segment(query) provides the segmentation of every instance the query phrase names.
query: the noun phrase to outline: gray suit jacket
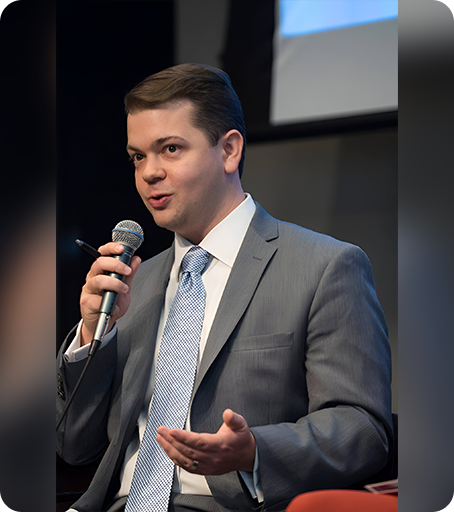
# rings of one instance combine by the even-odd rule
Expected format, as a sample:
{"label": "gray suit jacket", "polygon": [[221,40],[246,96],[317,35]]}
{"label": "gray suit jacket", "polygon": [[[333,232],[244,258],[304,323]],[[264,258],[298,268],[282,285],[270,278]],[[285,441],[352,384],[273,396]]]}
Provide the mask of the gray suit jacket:
{"label": "gray suit jacket", "polygon": [[[245,417],[257,442],[261,480],[265,501],[261,506],[251,498],[237,472],[208,477],[207,482],[220,509],[282,511],[294,496],[309,490],[347,487],[376,473],[385,465],[393,439],[391,413],[391,364],[386,322],[375,292],[372,270],[367,256],[357,247],[273,218],[258,206],[232,270],[209,335],[194,387],[191,420],[192,430],[200,432],[216,432],[222,424],[222,412],[229,407]],[[74,506],[77,510],[99,512],[111,501],[119,486],[119,475],[126,448],[134,432],[149,378],[158,324],[173,258],[172,248],[141,264],[134,280],[131,305],[125,316],[118,321],[118,336],[97,354],[57,436],[58,450],[63,459],[73,464],[84,464],[102,456],[99,468],[88,490]],[[65,396],[69,396],[84,363],[65,364],[61,356],[71,338],[71,333],[61,348],[58,365]],[[57,396],[57,415],[64,405],[64,400]]]}

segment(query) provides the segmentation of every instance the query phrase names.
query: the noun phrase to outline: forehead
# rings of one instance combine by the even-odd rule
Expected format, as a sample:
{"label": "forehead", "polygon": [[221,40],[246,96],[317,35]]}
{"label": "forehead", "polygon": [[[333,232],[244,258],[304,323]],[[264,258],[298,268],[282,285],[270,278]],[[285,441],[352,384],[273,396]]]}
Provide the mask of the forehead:
{"label": "forehead", "polygon": [[165,104],[155,109],[148,109],[128,114],[127,121],[128,136],[135,135],[144,131],[151,132],[166,130],[189,131],[200,131],[194,127],[192,122],[193,104],[187,100]]}
{"label": "forehead", "polygon": [[193,103],[187,100],[164,104],[158,108],[142,110],[128,114],[127,119],[127,136],[129,145],[149,144],[156,140],[167,139],[173,136],[185,139],[189,141],[194,141],[202,138],[206,141],[207,139],[205,133],[193,125]]}

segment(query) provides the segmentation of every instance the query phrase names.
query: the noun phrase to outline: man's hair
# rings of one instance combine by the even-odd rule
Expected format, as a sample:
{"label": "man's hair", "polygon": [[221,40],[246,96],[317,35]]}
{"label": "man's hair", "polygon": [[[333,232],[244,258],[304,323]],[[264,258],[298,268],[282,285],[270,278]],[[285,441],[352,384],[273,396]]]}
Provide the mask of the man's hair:
{"label": "man's hair", "polygon": [[125,109],[127,114],[133,114],[144,110],[161,108],[164,104],[185,99],[191,101],[194,107],[191,121],[194,127],[202,131],[210,144],[214,147],[223,135],[232,129],[238,130],[243,138],[243,147],[241,159],[239,165],[239,175],[242,176],[245,157],[246,141],[246,130],[241,103],[231,83],[229,75],[222,70],[211,66],[199,64],[181,64],[166,69],[148,77],[133,88],[125,97]]}

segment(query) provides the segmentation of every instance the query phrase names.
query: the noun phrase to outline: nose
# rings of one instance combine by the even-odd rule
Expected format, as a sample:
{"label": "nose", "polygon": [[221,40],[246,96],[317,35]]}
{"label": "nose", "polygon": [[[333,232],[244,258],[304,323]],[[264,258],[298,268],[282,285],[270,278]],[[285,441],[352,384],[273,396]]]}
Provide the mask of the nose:
{"label": "nose", "polygon": [[163,180],[166,176],[166,173],[161,161],[157,158],[152,156],[147,156],[140,169],[141,179],[147,183],[151,184],[155,182]]}

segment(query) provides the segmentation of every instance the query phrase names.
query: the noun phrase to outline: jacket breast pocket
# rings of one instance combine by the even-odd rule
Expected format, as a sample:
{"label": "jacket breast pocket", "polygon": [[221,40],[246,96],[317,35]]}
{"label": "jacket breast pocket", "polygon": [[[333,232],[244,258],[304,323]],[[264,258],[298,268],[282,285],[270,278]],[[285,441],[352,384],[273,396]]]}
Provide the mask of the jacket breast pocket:
{"label": "jacket breast pocket", "polygon": [[288,332],[284,333],[276,333],[263,335],[259,335],[235,338],[229,349],[229,352],[247,351],[256,350],[266,350],[290,347],[294,344],[294,332]]}

